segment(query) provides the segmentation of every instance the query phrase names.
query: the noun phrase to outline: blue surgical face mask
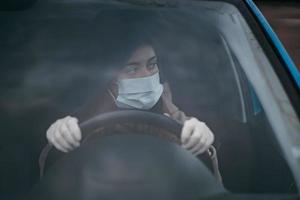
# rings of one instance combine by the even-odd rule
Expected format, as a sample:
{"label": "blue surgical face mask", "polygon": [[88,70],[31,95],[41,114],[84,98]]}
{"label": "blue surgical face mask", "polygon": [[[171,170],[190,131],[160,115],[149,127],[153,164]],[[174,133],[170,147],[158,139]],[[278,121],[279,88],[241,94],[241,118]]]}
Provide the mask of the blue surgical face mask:
{"label": "blue surgical face mask", "polygon": [[140,109],[145,109],[143,110],[151,109],[158,101],[163,91],[163,87],[160,81],[158,72],[153,75],[146,77],[130,79],[125,79],[117,81],[118,89],[118,95],[115,101],[116,105],[120,108],[126,108],[133,109],[131,108]]}

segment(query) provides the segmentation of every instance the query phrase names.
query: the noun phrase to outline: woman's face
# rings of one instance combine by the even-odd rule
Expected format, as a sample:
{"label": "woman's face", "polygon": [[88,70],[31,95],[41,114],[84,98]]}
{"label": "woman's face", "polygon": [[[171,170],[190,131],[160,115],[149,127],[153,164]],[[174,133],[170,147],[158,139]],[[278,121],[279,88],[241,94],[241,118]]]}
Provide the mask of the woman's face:
{"label": "woman's face", "polygon": [[139,47],[132,53],[125,66],[118,75],[118,80],[125,79],[129,79],[145,77],[150,76],[158,72],[158,69],[157,58],[153,48],[149,45],[144,45]]}

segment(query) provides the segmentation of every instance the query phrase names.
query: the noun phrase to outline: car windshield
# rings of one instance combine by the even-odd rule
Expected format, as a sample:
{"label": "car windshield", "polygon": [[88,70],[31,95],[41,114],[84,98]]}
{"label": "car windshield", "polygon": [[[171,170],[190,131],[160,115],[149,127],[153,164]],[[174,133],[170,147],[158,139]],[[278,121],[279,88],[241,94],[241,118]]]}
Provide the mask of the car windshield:
{"label": "car windshield", "polygon": [[[39,180],[39,169],[38,160],[43,147],[47,144],[46,131],[53,122],[68,115],[78,117],[81,123],[100,113],[128,109],[148,110],[163,115],[166,111],[161,109],[165,104],[177,107],[166,114],[180,110],[188,117],[194,117],[206,123],[215,135],[214,145],[218,154],[219,166],[225,188],[232,192],[243,193],[296,193],[297,189],[293,177],[276,140],[272,128],[252,83],[256,74],[249,70],[254,66],[271,65],[253,33],[248,26],[247,22],[232,4],[221,2],[193,2],[176,4],[171,2],[164,6],[150,4],[146,6],[128,3],[92,1],[85,3],[81,1],[39,1],[30,8],[18,11],[0,12],[1,79],[0,102],[1,132],[0,150],[1,154],[1,166],[0,199],[6,199],[21,194],[26,194]],[[168,91],[169,98],[166,102],[162,100],[158,85],[162,85],[163,95]],[[145,92],[145,87],[143,80],[147,80],[153,89]],[[144,91],[143,95],[138,95],[140,91]],[[145,98],[147,92],[152,94]],[[160,84],[156,85],[156,78]],[[113,105],[113,109],[106,104]],[[110,97],[105,99],[102,95]]]}

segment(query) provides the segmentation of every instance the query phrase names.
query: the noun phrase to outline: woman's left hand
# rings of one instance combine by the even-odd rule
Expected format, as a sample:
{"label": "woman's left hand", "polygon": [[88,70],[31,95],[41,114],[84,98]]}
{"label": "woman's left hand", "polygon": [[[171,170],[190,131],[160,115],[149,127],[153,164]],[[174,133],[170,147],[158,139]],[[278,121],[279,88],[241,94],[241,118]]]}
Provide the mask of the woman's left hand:
{"label": "woman's left hand", "polygon": [[192,154],[196,155],[200,154],[204,152],[211,146],[214,141],[214,135],[204,122],[202,122],[195,118],[191,118],[191,119],[185,121],[183,127],[181,134],[181,138],[182,146],[192,153]]}

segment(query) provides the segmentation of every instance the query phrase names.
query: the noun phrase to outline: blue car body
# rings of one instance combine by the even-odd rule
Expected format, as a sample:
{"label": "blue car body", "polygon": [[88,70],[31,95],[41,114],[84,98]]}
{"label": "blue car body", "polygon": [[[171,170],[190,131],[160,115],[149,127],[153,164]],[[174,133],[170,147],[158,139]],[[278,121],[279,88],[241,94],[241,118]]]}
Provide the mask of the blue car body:
{"label": "blue car body", "polygon": [[267,21],[263,15],[252,0],[245,0],[250,9],[257,20],[259,22],[265,33],[273,44],[275,49],[282,60],[282,61],[287,69],[290,73],[293,79],[299,90],[300,90],[300,73],[293,61],[287,52],[279,39]]}

